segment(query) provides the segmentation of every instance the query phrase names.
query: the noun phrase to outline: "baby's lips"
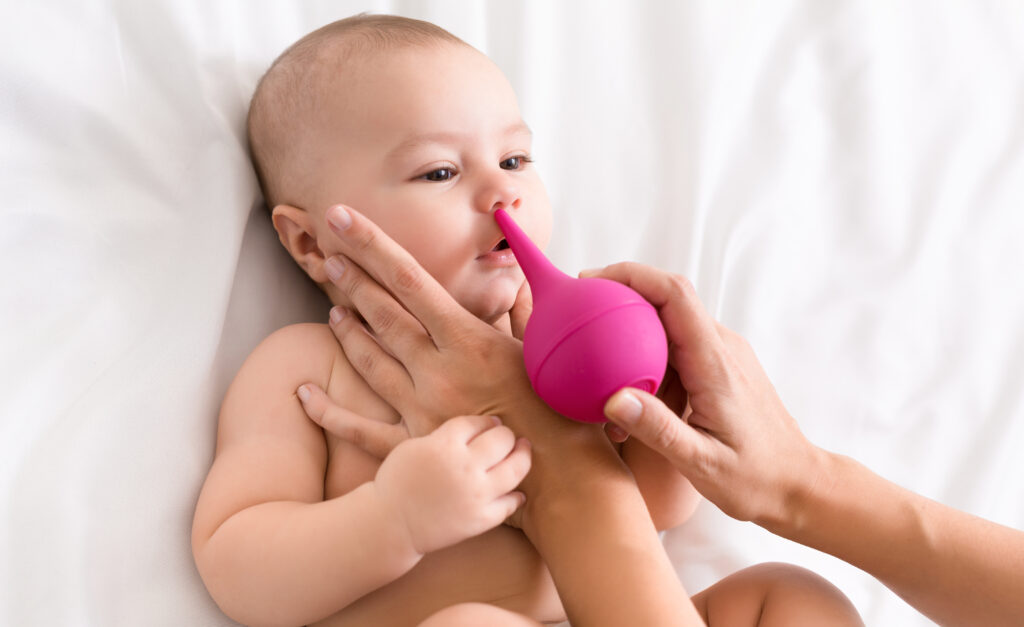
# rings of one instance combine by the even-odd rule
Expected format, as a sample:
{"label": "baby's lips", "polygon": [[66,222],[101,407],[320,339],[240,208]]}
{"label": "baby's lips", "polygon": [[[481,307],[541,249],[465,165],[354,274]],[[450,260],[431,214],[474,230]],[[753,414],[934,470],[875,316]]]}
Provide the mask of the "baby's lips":
{"label": "baby's lips", "polygon": [[482,253],[478,256],[483,256],[500,249],[498,248],[504,241],[504,245],[500,248],[501,250],[509,248],[506,238],[501,236],[492,241],[490,246],[484,249]]}

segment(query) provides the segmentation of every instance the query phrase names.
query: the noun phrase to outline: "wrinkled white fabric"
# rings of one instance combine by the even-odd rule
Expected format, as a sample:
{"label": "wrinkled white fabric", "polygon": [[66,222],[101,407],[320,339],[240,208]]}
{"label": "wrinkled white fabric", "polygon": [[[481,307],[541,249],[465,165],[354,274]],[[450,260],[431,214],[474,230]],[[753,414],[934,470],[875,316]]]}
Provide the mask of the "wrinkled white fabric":
{"label": "wrinkled white fabric", "polygon": [[[0,625],[229,625],[205,591],[192,563],[188,540],[194,503],[212,456],[217,407],[240,362],[264,335],[292,321],[325,319],[327,306],[277,245],[247,162],[242,129],[248,99],[259,75],[284,47],[312,28],[359,11],[395,12],[435,21],[488,53],[510,77],[536,138],[535,155],[556,209],[551,257],[567,272],[632,258],[689,275],[712,313],[751,341],[791,412],[811,439],[929,497],[1014,527],[1024,528],[1024,288],[1024,11],[1018,3],[859,2],[700,0],[685,2],[236,2],[94,0],[90,2],[11,2],[0,5],[0,486]],[[703,504],[692,521],[666,535],[666,544],[688,589],[694,592],[742,566],[772,559],[806,565],[839,585],[873,626],[930,624],[872,578],[828,556],[785,542]]]}

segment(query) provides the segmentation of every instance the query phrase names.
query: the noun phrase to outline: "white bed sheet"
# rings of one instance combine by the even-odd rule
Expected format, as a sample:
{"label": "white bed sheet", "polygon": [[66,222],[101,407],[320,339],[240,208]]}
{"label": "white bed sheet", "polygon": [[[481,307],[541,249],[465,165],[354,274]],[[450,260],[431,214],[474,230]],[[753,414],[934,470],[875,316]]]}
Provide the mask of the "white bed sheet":
{"label": "white bed sheet", "polygon": [[[690,275],[712,313],[751,340],[787,405],[811,439],[925,495],[1017,528],[1024,528],[1024,283],[1024,13],[1018,3],[744,1],[499,3],[453,2],[95,2],[0,4],[0,252],[4,269],[0,287],[0,625],[227,625],[195,574],[188,546],[193,503],[211,459],[217,407],[241,360],[264,335],[289,322],[324,319],[327,304],[299,275],[274,240],[246,160],[242,129],[248,98],[260,73],[286,44],[321,24],[363,10],[394,12],[435,21],[490,54],[511,78],[536,137],[535,151],[557,212],[551,255],[567,271],[631,258]],[[694,592],[739,567],[772,559],[807,565],[841,586],[871,625],[930,625],[872,578],[828,556],[780,540],[752,525],[731,521],[705,503],[691,521],[665,538],[685,585]]]}

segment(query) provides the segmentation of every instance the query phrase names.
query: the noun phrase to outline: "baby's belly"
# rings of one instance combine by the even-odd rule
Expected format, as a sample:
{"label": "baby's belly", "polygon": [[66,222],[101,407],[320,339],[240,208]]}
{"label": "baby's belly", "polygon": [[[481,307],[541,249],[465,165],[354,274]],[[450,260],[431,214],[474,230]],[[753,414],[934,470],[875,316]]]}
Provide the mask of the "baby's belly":
{"label": "baby's belly", "polygon": [[[456,603],[471,601],[486,602],[530,616],[539,621],[564,621],[564,612],[547,569],[532,545],[519,530],[502,525],[486,533],[425,556],[412,570],[390,584],[364,597],[318,625],[337,627],[344,625],[413,625],[440,609]],[[331,443],[332,452],[325,484],[325,498],[332,498],[371,480],[379,466],[379,461],[344,443]]]}

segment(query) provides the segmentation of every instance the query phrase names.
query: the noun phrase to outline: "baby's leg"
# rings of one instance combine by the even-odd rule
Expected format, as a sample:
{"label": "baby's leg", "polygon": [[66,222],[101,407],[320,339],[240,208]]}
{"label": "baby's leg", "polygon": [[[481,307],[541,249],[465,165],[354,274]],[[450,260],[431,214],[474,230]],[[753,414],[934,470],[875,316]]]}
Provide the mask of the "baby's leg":
{"label": "baby's leg", "polygon": [[482,626],[495,627],[541,627],[541,623],[517,613],[483,603],[460,603],[441,610],[420,623],[419,627],[478,627]]}
{"label": "baby's leg", "polygon": [[777,563],[767,563],[754,566],[734,573],[693,597],[694,602],[709,627],[722,626],[745,625],[764,627],[784,626],[789,627],[863,627],[864,623],[848,598],[835,586],[815,573],[793,565]]}

